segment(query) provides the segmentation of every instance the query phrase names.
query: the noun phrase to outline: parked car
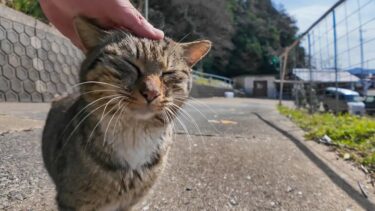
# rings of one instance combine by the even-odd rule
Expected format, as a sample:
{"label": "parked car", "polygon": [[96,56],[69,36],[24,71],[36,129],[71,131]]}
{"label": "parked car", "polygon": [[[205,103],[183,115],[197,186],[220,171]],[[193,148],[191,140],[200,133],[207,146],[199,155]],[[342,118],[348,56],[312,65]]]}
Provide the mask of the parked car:
{"label": "parked car", "polygon": [[375,90],[369,90],[366,97],[365,97],[364,101],[366,112],[366,113],[370,115],[374,115],[375,113]]}
{"label": "parked car", "polygon": [[[365,105],[363,101],[364,99],[360,97],[359,93],[348,89],[330,87],[325,89],[324,95],[322,100],[325,111],[330,111],[334,113],[348,113],[356,115],[364,115],[365,113]],[[336,102],[336,95],[338,95],[338,99]]]}

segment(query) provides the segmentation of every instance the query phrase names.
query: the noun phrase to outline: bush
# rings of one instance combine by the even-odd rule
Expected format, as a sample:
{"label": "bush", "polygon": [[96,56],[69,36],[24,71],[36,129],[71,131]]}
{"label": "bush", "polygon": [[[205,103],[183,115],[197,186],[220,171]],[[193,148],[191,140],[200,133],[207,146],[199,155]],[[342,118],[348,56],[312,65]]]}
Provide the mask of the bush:
{"label": "bush", "polygon": [[279,106],[278,109],[280,113],[287,116],[298,125],[307,132],[305,136],[308,139],[316,140],[321,138],[325,135],[328,135],[333,141],[334,145],[339,152],[344,153],[350,153],[352,158],[356,161],[370,168],[370,170],[375,171],[375,120],[371,118],[355,116],[347,114],[336,116],[330,113],[318,113],[310,116],[306,111],[293,109],[283,106]]}
{"label": "bush", "polygon": [[44,14],[41,8],[38,0],[10,0],[12,1],[7,1],[6,5],[14,9],[24,13],[31,16],[44,22],[47,22],[47,19]]}

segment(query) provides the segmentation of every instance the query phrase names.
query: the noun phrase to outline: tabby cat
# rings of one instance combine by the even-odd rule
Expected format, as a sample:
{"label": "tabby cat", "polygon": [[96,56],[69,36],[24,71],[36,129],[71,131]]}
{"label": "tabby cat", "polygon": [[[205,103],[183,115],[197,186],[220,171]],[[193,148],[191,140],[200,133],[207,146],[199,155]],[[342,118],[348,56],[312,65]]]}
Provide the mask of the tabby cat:
{"label": "tabby cat", "polygon": [[166,38],[160,41],[154,41],[136,37],[123,30],[106,31],[99,28],[83,17],[79,17],[75,19],[75,28],[88,52],[80,70],[79,92],[68,96],[54,102],[48,116],[43,135],[42,147],[44,163],[56,187],[57,193],[56,199],[59,210],[129,210],[146,195],[163,169],[171,143],[172,133],[171,123],[189,94],[192,67],[207,54],[211,47],[211,41],[199,41],[188,43],[178,43]]}

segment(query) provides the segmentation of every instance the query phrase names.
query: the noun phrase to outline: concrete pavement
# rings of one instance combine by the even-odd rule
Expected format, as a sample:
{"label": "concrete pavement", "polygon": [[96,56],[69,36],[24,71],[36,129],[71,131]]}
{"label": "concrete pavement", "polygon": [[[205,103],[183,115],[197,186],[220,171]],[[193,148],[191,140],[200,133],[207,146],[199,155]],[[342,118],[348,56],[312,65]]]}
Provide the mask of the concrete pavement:
{"label": "concrete pavement", "polygon": [[[156,186],[145,201],[138,206],[137,210],[374,210],[374,191],[365,175],[350,163],[341,160],[325,146],[303,141],[303,133],[286,118],[278,114],[275,108],[276,102],[268,100],[240,99],[226,99],[215,98],[189,102],[186,108],[187,114],[181,115],[176,124],[176,137],[165,172]],[[54,210],[53,198],[54,192],[53,187],[43,167],[40,152],[40,136],[44,118],[48,109],[48,104],[0,104],[0,124],[9,123],[0,133],[0,210]],[[365,198],[358,184],[361,184],[369,199]],[[11,124],[6,118],[20,121]],[[19,126],[22,121],[23,127]]]}

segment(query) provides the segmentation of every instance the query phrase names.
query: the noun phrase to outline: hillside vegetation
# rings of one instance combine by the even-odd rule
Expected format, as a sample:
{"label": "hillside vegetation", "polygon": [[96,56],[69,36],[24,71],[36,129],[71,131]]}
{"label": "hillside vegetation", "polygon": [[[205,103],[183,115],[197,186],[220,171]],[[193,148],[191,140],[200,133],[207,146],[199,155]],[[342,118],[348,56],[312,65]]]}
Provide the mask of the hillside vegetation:
{"label": "hillside vegetation", "polygon": [[[212,40],[214,44],[214,48],[208,58],[204,60],[203,65],[205,72],[213,73],[226,76],[233,76],[245,74],[256,74],[277,73],[278,63],[277,55],[281,52],[283,48],[289,45],[295,40],[298,29],[294,21],[281,6],[275,6],[271,0],[212,0],[208,1],[200,0],[150,0],[151,7],[150,16],[151,22],[165,31],[167,35],[177,40],[189,41],[203,38]],[[300,48],[297,60],[303,61],[304,56],[303,52]],[[139,0],[135,2],[141,10],[143,7],[143,0]]]}
{"label": "hillside vegetation", "polygon": [[[150,0],[150,21],[159,28],[163,29],[166,33],[166,35],[178,41],[190,41],[198,39],[208,39],[214,42],[214,47],[210,55],[197,67],[207,72],[232,77],[233,76],[245,74],[276,74],[279,66],[277,55],[281,52],[283,48],[289,45],[295,40],[298,29],[294,21],[280,5],[274,5],[271,0],[188,0]],[[41,11],[38,0],[0,0],[7,3],[7,5],[44,21],[46,20]],[[292,56],[295,61],[304,62],[304,51],[300,48],[296,54]],[[144,0],[135,0],[131,2],[143,13],[144,4]]]}

